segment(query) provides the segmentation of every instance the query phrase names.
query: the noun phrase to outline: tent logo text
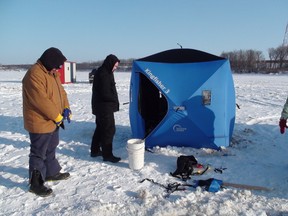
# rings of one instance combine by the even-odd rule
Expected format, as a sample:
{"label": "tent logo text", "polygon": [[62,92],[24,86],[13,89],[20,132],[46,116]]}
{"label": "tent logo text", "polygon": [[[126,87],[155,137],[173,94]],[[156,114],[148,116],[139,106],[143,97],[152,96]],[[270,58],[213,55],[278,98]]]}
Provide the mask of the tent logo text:
{"label": "tent logo text", "polygon": [[173,127],[173,131],[178,132],[184,132],[188,129],[186,128],[185,128],[178,124],[175,124]]}
{"label": "tent logo text", "polygon": [[154,81],[157,85],[164,93],[168,94],[170,91],[170,89],[167,89],[164,84],[163,85],[160,79],[159,81],[159,78],[157,76],[153,75],[153,73],[147,68],[145,71],[145,72],[149,77],[152,81]]}

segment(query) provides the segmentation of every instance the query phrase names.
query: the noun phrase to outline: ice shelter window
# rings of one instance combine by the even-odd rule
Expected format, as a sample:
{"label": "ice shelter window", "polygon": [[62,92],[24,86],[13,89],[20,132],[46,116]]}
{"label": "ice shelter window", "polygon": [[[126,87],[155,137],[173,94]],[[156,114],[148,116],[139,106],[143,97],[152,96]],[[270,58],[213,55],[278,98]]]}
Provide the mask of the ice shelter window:
{"label": "ice shelter window", "polygon": [[203,90],[202,93],[202,104],[205,105],[210,105],[211,103],[211,91],[209,90]]}
{"label": "ice shelter window", "polygon": [[146,76],[140,73],[139,72],[140,76],[139,90],[138,101],[138,110],[142,117],[144,121],[145,125],[145,137],[149,135],[162,120],[165,116],[167,112],[168,108],[168,104],[166,99],[164,95],[159,90]]}

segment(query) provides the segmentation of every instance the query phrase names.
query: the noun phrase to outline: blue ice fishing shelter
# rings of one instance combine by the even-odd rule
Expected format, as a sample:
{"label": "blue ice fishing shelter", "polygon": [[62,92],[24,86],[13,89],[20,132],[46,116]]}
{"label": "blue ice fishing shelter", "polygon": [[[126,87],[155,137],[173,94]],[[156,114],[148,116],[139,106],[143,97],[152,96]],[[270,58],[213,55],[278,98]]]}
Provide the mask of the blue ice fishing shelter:
{"label": "blue ice fishing shelter", "polygon": [[150,148],[157,146],[163,147],[168,146],[220,149],[221,146],[225,147],[229,145],[232,136],[235,120],[235,90],[229,60],[224,58],[197,50],[191,49],[172,49],[139,59],[133,61],[132,71],[130,85],[130,105],[129,112],[131,129],[133,138],[145,139],[145,147]]}

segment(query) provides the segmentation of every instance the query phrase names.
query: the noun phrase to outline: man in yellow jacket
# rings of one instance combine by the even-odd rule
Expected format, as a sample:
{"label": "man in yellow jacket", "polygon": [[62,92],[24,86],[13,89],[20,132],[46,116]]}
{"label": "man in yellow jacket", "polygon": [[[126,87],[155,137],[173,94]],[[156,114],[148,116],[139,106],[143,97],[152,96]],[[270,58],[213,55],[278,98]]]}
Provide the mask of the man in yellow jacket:
{"label": "man in yellow jacket", "polygon": [[66,179],[71,175],[68,173],[60,173],[61,168],[55,156],[56,148],[59,143],[59,127],[65,127],[63,122],[66,118],[70,123],[71,111],[69,108],[69,104],[66,93],[60,81],[59,75],[58,71],[67,59],[66,58],[59,49],[52,47],[45,51],[35,64],[27,71],[22,81],[23,110],[24,124],[24,128],[29,132],[30,142],[31,140],[29,159],[29,169],[30,191],[40,196],[47,196],[52,193],[52,189],[48,188],[44,185],[44,182],[50,180],[61,180]]}

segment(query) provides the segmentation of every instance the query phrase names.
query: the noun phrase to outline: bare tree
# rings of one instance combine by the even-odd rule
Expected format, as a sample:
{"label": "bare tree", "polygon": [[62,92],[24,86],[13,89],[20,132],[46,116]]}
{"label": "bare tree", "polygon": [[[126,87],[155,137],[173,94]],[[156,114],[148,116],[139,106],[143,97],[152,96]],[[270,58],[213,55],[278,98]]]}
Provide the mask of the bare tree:
{"label": "bare tree", "polygon": [[265,64],[263,63],[265,59],[263,54],[261,51],[251,50],[235,50],[237,51],[229,52],[224,52],[220,55],[223,57],[229,59],[231,66],[232,70],[239,73],[256,72],[257,72],[265,67]]}
{"label": "bare tree", "polygon": [[287,62],[288,58],[288,46],[281,45],[276,48],[272,48],[268,49],[268,53],[270,61],[270,68],[273,69],[281,69],[286,67],[285,62]]}

